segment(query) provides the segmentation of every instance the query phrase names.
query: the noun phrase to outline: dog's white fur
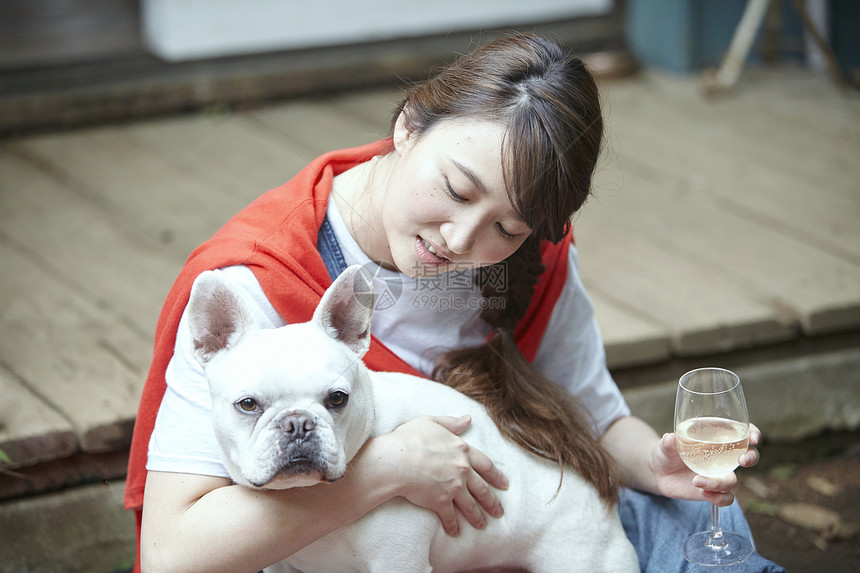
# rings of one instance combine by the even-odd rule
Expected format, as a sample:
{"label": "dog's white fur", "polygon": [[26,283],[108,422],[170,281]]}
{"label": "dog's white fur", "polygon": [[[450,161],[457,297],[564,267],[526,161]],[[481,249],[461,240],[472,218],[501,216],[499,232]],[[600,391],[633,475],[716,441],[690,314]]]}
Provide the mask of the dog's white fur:
{"label": "dog's white fur", "polygon": [[346,270],[326,292],[311,322],[264,330],[256,326],[239,292],[215,273],[203,273],[195,282],[189,304],[189,320],[197,358],[205,370],[211,391],[215,430],[228,473],[237,484],[274,489],[311,485],[341,478],[350,459],[370,436],[385,433],[420,415],[470,415],[473,421],[463,436],[468,443],[489,455],[510,480],[509,490],[496,492],[506,510],[503,518],[491,519],[485,530],[464,527],[459,537],[448,537],[435,514],[400,499],[389,501],[349,526],[340,529],[294,554],[286,562],[304,572],[453,572],[491,566],[517,566],[536,573],[638,571],[638,562],[614,508],[607,508],[593,487],[572,470],[566,471],[559,491],[559,466],[526,452],[502,437],[482,406],[445,385],[405,374],[370,372],[360,360],[369,347],[372,288],[368,273],[357,265]]}

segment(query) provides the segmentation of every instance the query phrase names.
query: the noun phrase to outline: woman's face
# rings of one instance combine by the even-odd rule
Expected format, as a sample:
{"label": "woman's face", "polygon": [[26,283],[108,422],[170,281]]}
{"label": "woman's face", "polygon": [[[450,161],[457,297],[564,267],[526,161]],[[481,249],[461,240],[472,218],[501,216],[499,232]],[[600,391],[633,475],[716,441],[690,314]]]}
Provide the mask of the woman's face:
{"label": "woman's face", "polygon": [[451,270],[490,265],[504,260],[520,247],[531,231],[515,211],[509,201],[502,174],[502,126],[494,122],[453,120],[443,121],[418,137],[403,126],[402,115],[395,128],[394,139],[395,151],[386,158],[390,163],[382,201],[378,203],[389,257],[381,259],[393,264],[400,272],[413,277],[431,276]]}

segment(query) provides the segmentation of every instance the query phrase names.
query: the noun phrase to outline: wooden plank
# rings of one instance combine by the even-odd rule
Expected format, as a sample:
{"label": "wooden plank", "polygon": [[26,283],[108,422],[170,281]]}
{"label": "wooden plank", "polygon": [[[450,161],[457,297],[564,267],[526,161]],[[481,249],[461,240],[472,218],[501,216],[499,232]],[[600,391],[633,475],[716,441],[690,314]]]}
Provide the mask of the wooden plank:
{"label": "wooden plank", "polygon": [[684,258],[672,256],[637,230],[631,233],[625,225],[613,221],[617,213],[613,216],[597,218],[584,215],[577,224],[577,240],[580,250],[580,263],[584,283],[593,296],[603,297],[634,314],[664,327],[669,333],[673,352],[680,355],[696,355],[715,353],[788,339],[796,335],[796,329],[786,317],[782,316],[771,307],[755,300],[744,290],[719,273],[709,274],[700,267]]}
{"label": "wooden plank", "polygon": [[663,325],[658,324],[647,317],[637,315],[629,309],[617,304],[599,292],[589,292],[594,308],[595,316],[601,331],[605,349],[607,365],[612,369],[656,363],[669,358],[671,354],[671,345],[668,329]]}
{"label": "wooden plank", "polygon": [[[0,234],[0,258],[3,262],[4,279],[0,284],[0,299],[6,301],[0,319],[0,332],[15,333],[0,340],[0,361],[45,402],[62,414],[75,430],[81,450],[87,452],[102,452],[127,447],[146,370],[136,364],[145,353],[146,341],[120,321],[116,315],[96,306],[79,294],[76,289],[42,267],[36,257],[20,251]],[[27,428],[20,428],[19,433],[28,434]]]}
{"label": "wooden plank", "polygon": [[[43,171],[13,156],[0,153],[0,228],[5,236],[16,243],[31,260],[51,270],[54,282],[59,281],[87,297],[92,304],[113,311],[149,342],[163,300],[183,261],[183,256],[172,252],[150,237],[135,231],[126,218],[118,218],[110,215],[91,199],[69,190]],[[135,364],[150,357],[148,349],[132,360]],[[97,170],[92,178],[99,178]]]}
{"label": "wooden plank", "polygon": [[130,233],[136,233],[139,239],[151,245],[156,245],[182,260],[201,242],[212,235],[226,219],[244,206],[248,202],[220,186],[213,186],[202,183],[187,173],[141,147],[128,137],[122,127],[113,126],[77,132],[46,135],[18,140],[6,148],[7,153],[26,159],[56,180],[59,184],[86,199],[103,211],[104,215],[120,220]]}
{"label": "wooden plank", "polygon": [[[392,107],[391,90],[374,90],[313,101],[293,102],[259,110],[168,119],[130,125],[124,129],[123,136],[141,149],[144,156],[156,158],[171,165],[186,177],[207,186],[218,187],[247,203],[263,192],[288,180],[319,154],[342,147],[364,143],[383,137],[387,134],[387,120],[377,123],[382,127],[373,132],[373,114],[381,115],[380,109]],[[339,128],[330,130],[332,116],[341,124]],[[344,133],[349,134],[350,140],[343,139]],[[389,96],[384,101],[380,95]]]}
{"label": "wooden plank", "polygon": [[747,71],[742,82],[743,88],[737,91],[737,99],[747,104],[754,110],[772,117],[775,121],[789,123],[800,129],[795,135],[800,139],[809,131],[817,131],[842,140],[847,140],[856,143],[860,142],[860,98],[856,92],[840,90],[826,73],[788,66],[769,68],[752,68]]}
{"label": "wooden plank", "polygon": [[12,461],[8,463],[0,463],[0,468],[13,469],[69,456],[77,450],[77,438],[71,423],[58,412],[28,389],[10,372],[0,364],[0,450]]}
{"label": "wooden plank", "polygon": [[[796,315],[809,335],[856,327],[860,322],[860,267],[805,243],[716,208],[708,202],[673,186],[671,179],[647,178],[631,169],[624,171],[624,191],[601,194],[599,209],[589,204],[577,224],[578,238],[587,241],[591,232],[604,243],[619,242],[613,233],[650,246],[655,249],[654,257],[668,257],[685,261],[689,268],[685,274],[670,275],[675,281],[689,276],[696,280],[717,280],[749,294],[748,298],[774,310],[773,316]],[[738,316],[737,309],[727,308],[725,317]]]}
{"label": "wooden plank", "polygon": [[330,100],[317,99],[313,101],[297,101],[260,110],[256,115],[259,120],[271,130],[281,135],[286,141],[290,141],[303,159],[309,161],[321,154],[332,150],[365,144],[380,138],[380,133],[385,133],[385,126],[373,125],[360,117],[356,117],[340,112],[330,105]]}
{"label": "wooden plank", "polygon": [[306,165],[305,159],[283,138],[258,120],[254,111],[238,113],[213,114],[167,119],[132,124],[123,129],[123,136],[141,148],[141,153],[152,161],[154,168],[166,162],[185,177],[206,187],[222,189],[224,193],[234,196],[244,203],[248,203],[264,192],[287,181]]}
{"label": "wooden plank", "polygon": [[672,94],[676,91],[653,81],[646,86],[659,85],[649,93],[634,93],[626,87],[613,90],[610,121],[616,152],[623,155],[626,167],[654,171],[654,177],[668,176],[670,185],[710,201],[722,209],[741,215],[784,234],[796,237],[855,263],[860,263],[860,226],[855,224],[860,215],[860,163],[854,159],[860,155],[860,141],[852,142],[820,134],[816,137],[790,123],[776,122],[765,114],[727,102],[717,109],[688,95],[689,101]]}
{"label": "wooden plank", "polygon": [[[696,196],[697,200],[709,203],[718,210],[748,219],[751,224],[769,227],[775,232],[796,238],[848,261],[860,264],[860,227],[855,224],[860,216],[860,204],[840,196],[817,192],[813,187],[780,170],[767,170],[751,163],[721,162],[718,154],[708,147],[661,145],[660,138],[641,132],[633,135],[630,130],[624,130],[624,164],[627,172],[636,171],[642,176],[661,181],[677,191]],[[682,171],[673,166],[680,164],[686,166]]]}
{"label": "wooden plank", "polygon": [[648,98],[647,103],[629,108],[614,106],[609,122],[621,145],[639,148],[650,143],[653,147],[652,151],[661,150],[672,153],[671,158],[690,160],[691,164],[668,162],[667,157],[657,158],[655,165],[665,170],[683,173],[694,183],[710,178],[739,182],[737,186],[719,190],[741,194],[744,190],[745,178],[752,174],[766,174],[780,178],[765,187],[778,196],[783,185],[788,185],[789,192],[810,191],[813,197],[822,197],[827,201],[858,202],[857,188],[851,175],[860,172],[851,155],[860,145],[831,139],[807,137],[803,147],[786,143],[792,135],[790,126],[781,125],[759,132],[743,133],[753,118],[735,117],[727,113],[721,117],[705,117],[695,109],[688,113],[674,112]]}
{"label": "wooden plank", "polygon": [[105,480],[120,479],[125,477],[128,464],[128,447],[109,452],[90,454],[78,452],[71,456],[34,465],[18,468],[14,470],[17,475],[0,475],[0,500],[21,497],[81,484],[97,482]]}
{"label": "wooden plank", "polygon": [[[837,169],[841,167],[857,169],[854,159],[860,140],[860,98],[851,93],[842,94],[825,79],[812,73],[797,70],[788,82],[780,81],[779,73],[772,74],[730,97],[710,99],[703,98],[689,79],[651,71],[634,89],[618,89],[615,98],[630,98],[636,112],[659,111],[661,118],[647,112],[640,116],[646,124],[656,120],[663,129],[672,129],[684,123],[698,129],[698,136],[686,141],[700,144],[704,138],[733,141],[735,153],[749,156],[766,165],[803,176],[814,182],[835,184],[839,190],[847,181]],[[632,108],[622,101],[612,101],[623,110]],[[633,86],[628,82],[619,82],[618,86]],[[822,192],[834,192],[825,184]]]}
{"label": "wooden plank", "polygon": [[380,139],[388,135],[391,128],[392,117],[395,109],[404,97],[404,90],[390,88],[363,91],[351,94],[347,97],[339,97],[332,100],[331,105],[341,113],[360,120],[373,128],[372,137]]}

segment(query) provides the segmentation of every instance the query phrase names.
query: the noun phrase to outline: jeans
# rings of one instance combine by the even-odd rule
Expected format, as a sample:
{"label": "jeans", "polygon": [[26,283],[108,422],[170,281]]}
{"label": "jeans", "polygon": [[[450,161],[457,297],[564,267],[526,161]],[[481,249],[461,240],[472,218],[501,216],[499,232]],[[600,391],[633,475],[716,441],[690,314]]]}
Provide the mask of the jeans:
{"label": "jeans", "polygon": [[318,239],[317,248],[322,258],[330,276],[333,281],[345,270],[347,266],[343,255],[335,234],[327,217],[324,218],[318,234]]}
{"label": "jeans", "polygon": [[[687,562],[681,554],[681,544],[692,533],[709,530],[711,521],[711,511],[709,503],[677,500],[624,489],[621,493],[619,511],[623,527],[637,553],[642,573],[673,573],[716,570],[731,573],[784,573],[785,569],[766,559],[756,552],[746,560],[736,565],[716,568],[698,566]],[[720,509],[721,526],[725,530],[742,534],[752,541],[752,534],[737,501],[733,505]]]}

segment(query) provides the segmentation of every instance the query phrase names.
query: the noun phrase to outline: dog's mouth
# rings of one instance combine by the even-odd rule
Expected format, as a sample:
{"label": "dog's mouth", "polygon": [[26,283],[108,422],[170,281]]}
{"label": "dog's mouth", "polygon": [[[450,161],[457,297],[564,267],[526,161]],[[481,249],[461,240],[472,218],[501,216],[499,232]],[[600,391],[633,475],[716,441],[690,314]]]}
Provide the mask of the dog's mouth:
{"label": "dog's mouth", "polygon": [[314,481],[322,480],[333,481],[327,478],[323,465],[309,457],[303,456],[294,456],[284,462],[263,481],[260,483],[251,482],[251,485],[258,488],[263,488],[272,487],[273,482],[278,482],[290,478],[304,476],[308,477],[315,476]]}
{"label": "dog's mouth", "polygon": [[300,439],[292,438],[285,434],[278,436],[276,444],[268,443],[260,456],[260,463],[256,465],[264,473],[247,472],[244,477],[252,486],[270,489],[283,489],[291,487],[307,486],[324,481],[333,481],[340,477],[337,464],[334,464],[333,452],[322,444],[320,436],[313,433]]}
{"label": "dog's mouth", "polygon": [[278,471],[277,473],[283,475],[288,476],[312,473],[315,472],[322,472],[322,469],[318,463],[310,457],[305,455],[296,455],[287,460]]}
{"label": "dog's mouth", "polygon": [[305,476],[317,475],[322,479],[331,481],[328,476],[329,471],[328,465],[322,457],[316,452],[297,452],[285,459],[275,473],[276,477],[290,478],[288,477],[307,475]]}
{"label": "dog's mouth", "polygon": [[328,465],[318,460],[314,460],[306,456],[296,456],[288,461],[277,474],[286,477],[298,475],[310,475],[316,473],[320,475],[321,479],[330,482],[338,481],[343,475],[334,475]]}

